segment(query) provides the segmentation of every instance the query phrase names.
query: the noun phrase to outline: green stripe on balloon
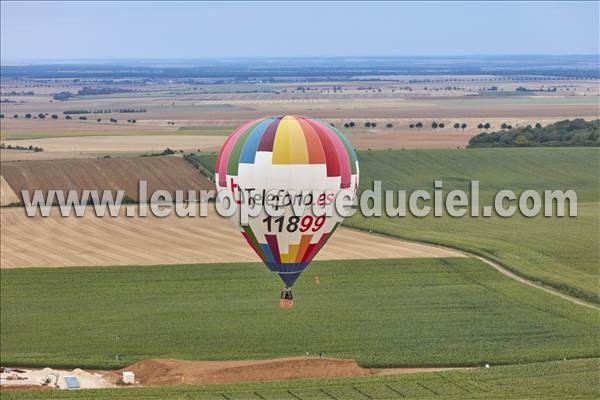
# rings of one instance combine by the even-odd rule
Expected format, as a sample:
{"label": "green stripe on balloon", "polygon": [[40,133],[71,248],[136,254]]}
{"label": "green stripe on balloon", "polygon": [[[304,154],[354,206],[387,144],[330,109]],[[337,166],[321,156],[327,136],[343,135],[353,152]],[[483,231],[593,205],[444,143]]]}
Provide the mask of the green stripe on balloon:
{"label": "green stripe on balloon", "polygon": [[264,122],[261,120],[256,123],[247,129],[238,139],[233,147],[231,152],[229,156],[228,162],[227,175],[237,175],[242,150],[251,133],[252,133],[259,123]]}
{"label": "green stripe on balloon", "polygon": [[252,243],[255,250],[260,255],[263,260],[266,260],[267,258],[265,254],[263,254],[261,247],[255,235],[250,227],[250,226],[245,225],[247,226],[242,226],[242,228]]}

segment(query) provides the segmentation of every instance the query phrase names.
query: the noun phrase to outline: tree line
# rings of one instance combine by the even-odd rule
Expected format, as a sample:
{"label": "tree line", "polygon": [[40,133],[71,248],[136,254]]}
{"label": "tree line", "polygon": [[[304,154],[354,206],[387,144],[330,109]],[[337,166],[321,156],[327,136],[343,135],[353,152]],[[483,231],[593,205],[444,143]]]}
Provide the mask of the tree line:
{"label": "tree line", "polygon": [[72,97],[79,96],[105,95],[109,94],[120,93],[126,93],[134,91],[130,89],[117,88],[113,87],[99,88],[94,88],[86,86],[74,93],[67,91],[60,92],[53,95],[53,100],[63,101],[67,100]]}
{"label": "tree line", "polygon": [[63,115],[74,114],[87,114],[118,113],[144,113],[148,110],[144,109],[120,108],[122,109],[114,109],[92,110],[93,111],[83,109],[79,109],[67,110],[63,111]]}
{"label": "tree line", "polygon": [[6,145],[5,143],[0,143],[0,149],[17,150],[26,150],[36,152],[41,152],[45,150],[42,147],[29,145],[29,146],[14,145],[10,144]]}
{"label": "tree line", "polygon": [[507,128],[499,131],[488,133],[484,132],[471,138],[467,147],[541,147],[600,146],[600,119],[589,121],[582,119],[560,121],[544,126],[538,123],[533,126],[529,125],[512,129]]}

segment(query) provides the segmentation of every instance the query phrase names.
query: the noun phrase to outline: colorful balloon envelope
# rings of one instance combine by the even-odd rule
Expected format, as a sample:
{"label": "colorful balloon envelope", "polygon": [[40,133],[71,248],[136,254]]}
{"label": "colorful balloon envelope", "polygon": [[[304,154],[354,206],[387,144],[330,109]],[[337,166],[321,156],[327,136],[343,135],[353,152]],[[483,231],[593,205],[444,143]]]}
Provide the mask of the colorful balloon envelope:
{"label": "colorful balloon envelope", "polygon": [[[217,159],[215,174],[217,190],[231,194],[230,201],[259,207],[260,212],[249,217],[245,221],[240,218],[240,209],[230,218],[238,228],[248,243],[271,271],[279,275],[289,290],[344,219],[338,212],[323,214],[314,211],[313,205],[334,207],[335,198],[342,194],[347,201],[353,201],[356,195],[359,177],[359,167],[356,155],[348,139],[336,128],[325,122],[300,116],[274,116],[247,122],[233,132],[222,147]],[[262,206],[268,201],[278,212],[274,217]]]}

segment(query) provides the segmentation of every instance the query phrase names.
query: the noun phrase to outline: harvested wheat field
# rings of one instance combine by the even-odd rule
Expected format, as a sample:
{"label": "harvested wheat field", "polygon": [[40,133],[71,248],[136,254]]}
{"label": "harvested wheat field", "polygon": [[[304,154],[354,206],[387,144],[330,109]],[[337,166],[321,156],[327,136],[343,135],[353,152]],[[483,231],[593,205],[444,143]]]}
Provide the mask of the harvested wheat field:
{"label": "harvested wheat field", "polygon": [[300,379],[316,379],[359,376],[399,374],[442,371],[454,368],[401,368],[379,369],[360,367],[354,360],[312,357],[298,357],[267,360],[227,361],[194,361],[159,359],[151,359],[142,361],[127,367],[118,372],[113,372],[113,379],[118,379],[120,371],[133,371],[137,380],[142,385],[148,386],[186,384],[213,384]]}
{"label": "harvested wheat field", "polygon": [[21,201],[19,197],[12,188],[6,181],[3,176],[0,175],[0,206],[8,205],[14,203],[18,203]]}
{"label": "harvested wheat field", "polygon": [[[58,208],[53,209],[49,217],[27,217],[23,208],[2,208],[1,213],[1,255],[0,264],[3,268],[80,266],[141,265],[236,262],[258,262],[258,258],[229,221],[217,215],[209,203],[209,217],[179,217],[174,214],[163,218],[152,216],[126,218],[123,208],[119,217],[96,217],[89,207],[84,217],[61,217]],[[372,234],[349,229],[341,228],[317,257],[321,260],[336,259],[356,259],[446,257],[462,256],[458,252],[427,245],[378,236],[377,242],[372,240]]]}
{"label": "harvested wheat field", "polygon": [[205,151],[215,151],[220,148],[226,137],[222,136],[187,136],[150,135],[146,136],[91,136],[47,138],[10,140],[11,144],[17,145],[38,146],[44,149],[43,153],[51,153],[58,152],[70,154],[70,158],[76,157],[80,154],[92,153],[96,154],[101,153],[138,152],[159,153],[168,147],[176,151],[183,150],[187,152],[200,150]]}
{"label": "harvested wheat field", "polygon": [[62,190],[66,194],[70,190],[76,190],[80,196],[83,190],[97,190],[100,195],[105,190],[124,190],[127,198],[138,201],[138,188],[140,180],[147,180],[148,196],[141,200],[146,200],[152,192],[160,189],[170,192],[173,197],[176,190],[184,190],[187,197],[187,190],[212,189],[214,185],[200,174],[192,165],[182,158],[168,156],[156,157],[145,157],[114,159],[91,159],[53,160],[2,162],[1,169],[2,177],[18,196],[21,202],[21,190],[27,190],[31,193],[36,190],[42,190],[45,196],[49,190]]}

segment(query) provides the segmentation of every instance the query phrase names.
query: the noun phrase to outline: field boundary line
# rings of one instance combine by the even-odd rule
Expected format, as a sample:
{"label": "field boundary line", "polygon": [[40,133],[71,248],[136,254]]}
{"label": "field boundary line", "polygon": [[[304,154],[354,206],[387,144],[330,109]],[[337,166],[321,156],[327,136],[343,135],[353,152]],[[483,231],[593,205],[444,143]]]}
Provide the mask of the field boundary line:
{"label": "field boundary line", "polygon": [[369,230],[359,228],[346,224],[345,228],[369,233],[373,235],[381,236],[389,238],[395,238],[410,242],[429,245],[441,249],[454,251],[468,258],[475,258],[496,270],[506,276],[516,281],[531,287],[539,289],[548,293],[554,295],[578,305],[587,307],[595,310],[600,311],[600,306],[586,301],[577,297],[569,295],[559,290],[547,285],[540,284],[527,278],[523,277],[503,266],[499,263],[481,255],[476,253],[459,248],[430,242],[416,240]]}

